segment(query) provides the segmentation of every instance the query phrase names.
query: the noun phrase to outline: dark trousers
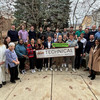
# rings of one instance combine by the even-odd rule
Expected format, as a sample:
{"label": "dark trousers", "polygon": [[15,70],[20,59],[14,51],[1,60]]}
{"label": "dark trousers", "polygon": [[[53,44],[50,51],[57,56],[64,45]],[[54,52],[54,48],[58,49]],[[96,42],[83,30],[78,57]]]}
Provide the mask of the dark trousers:
{"label": "dark trousers", "polygon": [[10,80],[11,82],[15,81],[18,77],[18,68],[17,67],[19,66],[12,67],[11,69],[10,65],[8,65],[10,73]]}
{"label": "dark trousers", "polygon": [[41,71],[43,64],[43,59],[37,59],[36,61],[36,65],[37,69],[40,69]]}
{"label": "dark trousers", "polygon": [[24,70],[25,68],[25,64],[26,58],[18,58],[18,59],[20,62],[19,68],[20,70]]}
{"label": "dark trousers", "polygon": [[52,58],[48,59],[49,58],[45,58],[44,61],[44,62],[46,66],[47,69],[48,67],[48,62],[50,59],[50,69],[52,65]]}
{"label": "dark trousers", "polygon": [[29,58],[30,65],[30,69],[34,69],[35,68],[36,58],[32,57],[33,58]]}
{"label": "dark trousers", "polygon": [[79,69],[80,67],[81,62],[80,64],[81,60],[81,59],[80,55],[76,55],[75,60],[75,68]]}
{"label": "dark trousers", "polygon": [[92,70],[91,71],[91,77],[94,78],[95,78],[96,72]]}

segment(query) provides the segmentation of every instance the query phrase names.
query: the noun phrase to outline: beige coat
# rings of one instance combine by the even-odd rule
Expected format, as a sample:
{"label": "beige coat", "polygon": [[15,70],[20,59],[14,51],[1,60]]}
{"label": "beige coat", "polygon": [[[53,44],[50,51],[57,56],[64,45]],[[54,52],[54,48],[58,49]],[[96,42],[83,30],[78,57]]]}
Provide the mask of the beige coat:
{"label": "beige coat", "polygon": [[97,72],[100,72],[100,49],[96,50],[93,54],[93,49],[92,47],[90,51],[89,58],[88,67],[93,70]]}

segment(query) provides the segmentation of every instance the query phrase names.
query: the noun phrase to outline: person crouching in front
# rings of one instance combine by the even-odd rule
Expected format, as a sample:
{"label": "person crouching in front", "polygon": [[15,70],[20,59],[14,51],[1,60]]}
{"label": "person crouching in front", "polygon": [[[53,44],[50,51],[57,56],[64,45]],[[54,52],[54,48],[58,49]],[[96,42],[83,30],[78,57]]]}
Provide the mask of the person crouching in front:
{"label": "person crouching in front", "polygon": [[21,78],[18,78],[18,67],[19,63],[16,53],[14,49],[15,47],[15,45],[12,41],[11,44],[10,42],[8,46],[10,47],[6,50],[6,67],[9,69],[10,73],[10,82],[12,83],[16,83],[15,80],[19,80]]}

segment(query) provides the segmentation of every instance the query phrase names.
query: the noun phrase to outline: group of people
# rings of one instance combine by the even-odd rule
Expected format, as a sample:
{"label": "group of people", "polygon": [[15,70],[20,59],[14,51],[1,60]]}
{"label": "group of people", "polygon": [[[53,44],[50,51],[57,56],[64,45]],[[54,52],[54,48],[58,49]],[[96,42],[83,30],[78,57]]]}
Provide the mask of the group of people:
{"label": "group of people", "polygon": [[[12,29],[8,31],[7,36],[7,38],[6,36],[3,43],[0,39],[0,88],[4,85],[6,84],[6,73],[5,75],[6,69],[7,69],[10,75],[10,82],[12,83],[16,83],[16,80],[20,80],[20,78],[18,76],[18,67],[19,65],[19,70],[21,74],[26,74],[25,64],[26,60],[28,60],[30,65],[30,70],[33,74],[34,73],[37,71],[43,71],[43,67],[45,67],[45,69],[47,72],[50,68],[51,72],[53,70],[57,71],[58,70],[63,71],[63,68],[64,66],[67,72],[69,70],[68,66],[70,62],[72,65],[72,71],[74,72],[82,66],[83,59],[85,59],[86,63],[86,69],[84,70],[89,70],[90,72],[89,78],[90,76],[92,81],[94,79],[95,79],[96,72],[100,72],[100,25],[96,31],[96,26],[94,25],[92,26],[92,30],[89,30],[87,27],[83,32],[82,27],[83,26],[79,26],[79,30],[78,31],[74,31],[72,26],[68,31],[67,28],[64,28],[63,32],[60,32],[59,28],[56,29],[55,32],[51,31],[51,29],[49,26],[45,32],[42,27],[39,28],[39,32],[36,32],[33,25],[32,27],[31,25],[30,31],[28,31],[26,30],[24,25],[21,26],[21,30],[17,31],[14,24],[13,26],[12,24],[11,28]],[[46,58],[38,59],[36,56],[36,50],[47,49],[54,48],[56,48],[52,46],[52,43],[68,43],[68,46],[71,47],[75,47],[75,56],[71,57],[62,57],[50,58]],[[54,63],[56,65],[54,69],[53,66]]]}

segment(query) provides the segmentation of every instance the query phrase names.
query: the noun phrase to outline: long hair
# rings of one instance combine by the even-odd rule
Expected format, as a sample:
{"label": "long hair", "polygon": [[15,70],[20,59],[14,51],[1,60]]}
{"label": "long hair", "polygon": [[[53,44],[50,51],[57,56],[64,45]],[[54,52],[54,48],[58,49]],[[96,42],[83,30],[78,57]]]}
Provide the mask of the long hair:
{"label": "long hair", "polygon": [[[96,39],[95,42],[97,40],[99,43],[98,47],[97,48],[97,50],[100,49],[100,43],[100,39]],[[96,44],[95,44],[93,48],[95,48],[96,46]]]}
{"label": "long hair", "polygon": [[43,46],[42,41],[41,39],[37,39],[37,44],[36,42],[37,48],[36,46],[37,50],[39,48],[38,41],[40,41],[40,47],[42,47]]}
{"label": "long hair", "polygon": [[10,36],[6,36],[4,40],[4,44],[7,45],[7,41],[5,40]]}
{"label": "long hair", "polygon": [[97,40],[99,43],[98,47],[96,48],[99,49],[100,49],[100,43],[100,39],[97,39]]}

